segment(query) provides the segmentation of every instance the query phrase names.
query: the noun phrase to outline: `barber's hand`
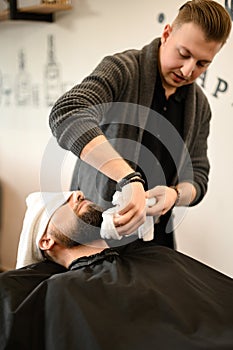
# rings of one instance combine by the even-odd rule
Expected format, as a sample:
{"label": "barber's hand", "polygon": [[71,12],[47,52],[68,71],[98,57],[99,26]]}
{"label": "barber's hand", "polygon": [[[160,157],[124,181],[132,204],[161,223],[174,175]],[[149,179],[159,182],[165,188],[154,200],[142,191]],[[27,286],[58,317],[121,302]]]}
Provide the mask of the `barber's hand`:
{"label": "barber's hand", "polygon": [[114,219],[114,224],[116,228],[119,235],[128,235],[134,232],[145,222],[146,218],[146,211],[145,192],[143,186],[140,182],[134,182],[128,184],[122,188],[122,191],[124,207],[120,208],[119,213],[118,211],[119,216],[117,215]]}
{"label": "barber's hand", "polygon": [[153,216],[160,216],[166,214],[173,206],[174,205],[177,198],[177,194],[175,190],[169,187],[165,186],[157,186],[146,192],[146,198],[150,198],[155,197],[156,199],[156,203],[152,206],[147,208],[146,213],[146,215]]}

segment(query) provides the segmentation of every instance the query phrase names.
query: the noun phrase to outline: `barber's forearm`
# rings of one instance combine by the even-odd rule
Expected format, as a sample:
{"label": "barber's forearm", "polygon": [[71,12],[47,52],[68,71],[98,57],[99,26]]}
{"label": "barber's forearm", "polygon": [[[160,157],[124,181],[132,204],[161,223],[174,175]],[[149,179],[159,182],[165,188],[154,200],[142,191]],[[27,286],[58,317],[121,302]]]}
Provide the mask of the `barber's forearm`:
{"label": "barber's forearm", "polygon": [[196,197],[196,189],[193,184],[192,184],[188,182],[181,182],[183,183],[179,183],[176,187],[179,193],[179,198],[177,198],[177,206],[187,206],[191,204],[194,200]]}
{"label": "barber's forearm", "polygon": [[89,142],[83,149],[80,156],[82,160],[100,171],[108,177],[116,181],[118,181],[130,173],[134,171],[129,165],[119,154],[112,146],[107,139],[103,135],[99,135]]}

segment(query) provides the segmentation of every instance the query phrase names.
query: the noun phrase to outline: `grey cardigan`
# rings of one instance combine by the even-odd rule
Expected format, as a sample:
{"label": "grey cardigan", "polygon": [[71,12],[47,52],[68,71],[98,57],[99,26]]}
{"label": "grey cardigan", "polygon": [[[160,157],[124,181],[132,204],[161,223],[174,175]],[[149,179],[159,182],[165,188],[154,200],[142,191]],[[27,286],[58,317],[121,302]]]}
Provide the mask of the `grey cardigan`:
{"label": "grey cardigan", "polygon": [[[140,50],[130,50],[110,56],[105,57],[91,74],[65,94],[57,101],[52,109],[49,119],[49,123],[53,134],[62,148],[72,151],[78,157],[86,144],[95,137],[101,134],[105,135],[121,155],[130,162],[135,163],[138,158],[140,143],[152,101],[156,79],[158,60],[158,49],[161,38],[157,38]],[[197,190],[197,196],[194,205],[200,202],[207,190],[209,163],[207,156],[207,142],[211,112],[209,104],[205,95],[197,84],[189,84],[185,104],[184,133],[184,151],[180,158],[178,167],[180,178],[174,179],[173,184],[177,183],[180,179],[194,183]],[[109,207],[114,186],[110,189],[111,181],[91,167],[78,159],[73,175],[72,189],[82,189],[85,194],[104,207]],[[133,125],[137,128],[128,128],[127,125]]]}

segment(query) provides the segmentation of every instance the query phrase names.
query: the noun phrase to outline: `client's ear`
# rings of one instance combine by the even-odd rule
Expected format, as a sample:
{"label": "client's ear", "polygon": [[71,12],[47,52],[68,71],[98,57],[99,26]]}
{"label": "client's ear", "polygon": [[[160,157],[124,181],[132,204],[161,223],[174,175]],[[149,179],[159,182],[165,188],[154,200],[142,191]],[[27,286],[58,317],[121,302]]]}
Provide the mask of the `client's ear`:
{"label": "client's ear", "polygon": [[39,242],[39,248],[42,250],[51,250],[55,243],[54,239],[49,235],[46,233],[45,233]]}

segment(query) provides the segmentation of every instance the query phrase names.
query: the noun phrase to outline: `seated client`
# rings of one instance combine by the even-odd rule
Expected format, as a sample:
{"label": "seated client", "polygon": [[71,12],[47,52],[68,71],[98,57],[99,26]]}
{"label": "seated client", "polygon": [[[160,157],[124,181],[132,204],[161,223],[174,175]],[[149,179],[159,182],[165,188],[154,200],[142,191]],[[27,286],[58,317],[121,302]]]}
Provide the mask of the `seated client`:
{"label": "seated client", "polygon": [[[162,246],[149,246],[136,240],[126,245],[110,248],[106,242],[100,238],[101,209],[85,198],[80,191],[66,194],[33,194],[27,199],[28,208],[25,218],[19,246],[17,265],[25,267],[0,274],[0,343],[4,349],[40,350],[44,349],[55,350],[103,350],[114,349],[128,350],[155,349],[164,350],[177,349],[200,350],[229,350],[233,348],[233,280],[209,267],[181,253]],[[51,274],[53,263],[55,268]],[[32,287],[28,287],[30,279]],[[25,263],[33,264],[26,267]]]}

